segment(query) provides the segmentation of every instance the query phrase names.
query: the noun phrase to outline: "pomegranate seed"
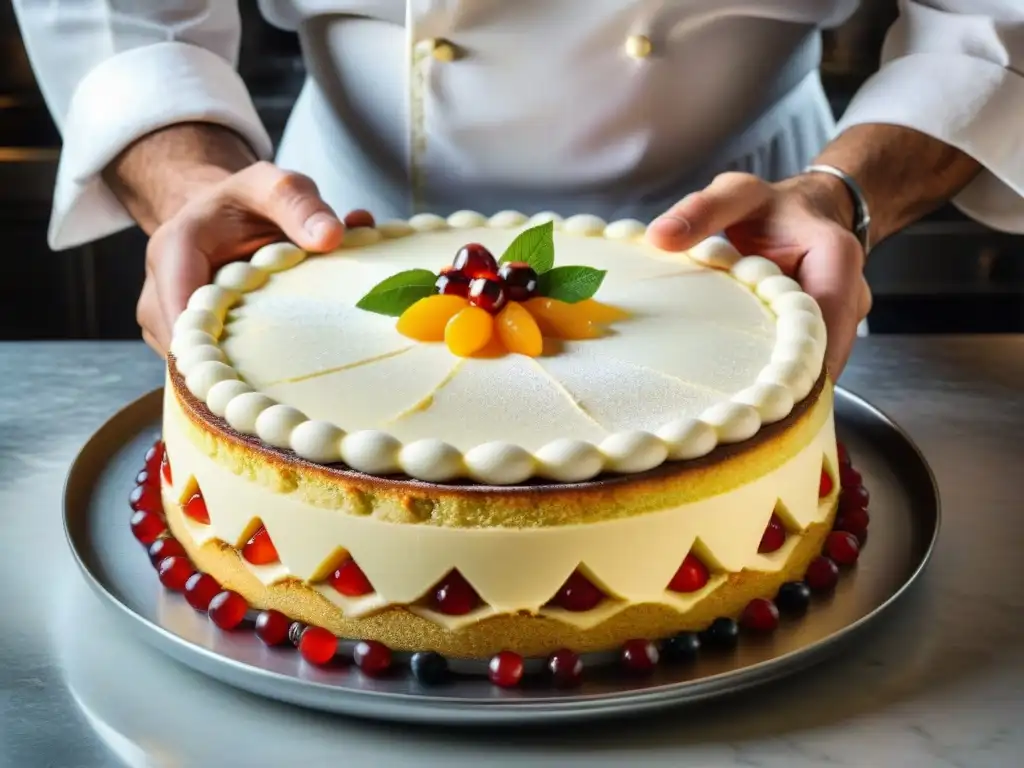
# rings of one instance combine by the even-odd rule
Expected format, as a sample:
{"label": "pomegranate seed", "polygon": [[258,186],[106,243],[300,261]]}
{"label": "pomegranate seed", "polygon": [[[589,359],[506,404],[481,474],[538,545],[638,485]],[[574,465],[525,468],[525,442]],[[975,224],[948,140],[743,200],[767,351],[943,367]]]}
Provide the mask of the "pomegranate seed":
{"label": "pomegranate seed", "polygon": [[862,541],[866,536],[870,518],[868,511],[863,508],[855,508],[843,511],[838,515],[833,526],[834,530],[848,532],[852,534]]}
{"label": "pomegranate seed", "polygon": [[356,597],[372,593],[373,587],[359,566],[351,559],[346,559],[334,572],[329,580],[332,587],[342,595]]}
{"label": "pomegranate seed", "polygon": [[863,480],[861,473],[856,469],[851,466],[843,466],[840,471],[840,485],[844,488],[852,488],[862,486]]}
{"label": "pomegranate seed", "polygon": [[136,539],[144,545],[149,546],[158,538],[167,531],[166,524],[158,514],[145,510],[138,510],[131,516],[130,523],[132,532]]}
{"label": "pomegranate seed", "polygon": [[669,590],[680,593],[691,593],[699,590],[705,586],[709,579],[709,570],[692,552],[687,555],[668,585]]}
{"label": "pomegranate seed", "polygon": [[173,556],[184,557],[188,556],[182,545],[175,539],[171,537],[162,537],[157,539],[149,546],[148,553],[151,561],[154,566],[158,566],[163,559]]}
{"label": "pomegranate seed", "polygon": [[621,659],[623,664],[629,671],[639,673],[647,673],[654,669],[659,660],[659,653],[657,647],[650,641],[643,639],[630,639],[624,644],[621,651]]}
{"label": "pomegranate seed", "polygon": [[161,475],[164,482],[168,485],[172,485],[172,473],[169,458],[165,450],[163,453],[161,465]]}
{"label": "pomegranate seed", "polygon": [[267,646],[275,646],[280,645],[288,639],[289,628],[291,624],[290,620],[283,614],[275,610],[269,609],[260,612],[255,622],[255,634]]}
{"label": "pomegranate seed", "polygon": [[743,612],[740,620],[743,628],[749,631],[760,633],[771,633],[777,628],[779,621],[779,612],[774,602],[763,598],[755,598],[748,603]]}
{"label": "pomegranate seed", "polygon": [[455,270],[463,274],[470,279],[476,278],[482,274],[496,274],[498,270],[498,264],[494,257],[486,247],[478,243],[471,243],[462,247],[457,253],[452,264]]}
{"label": "pomegranate seed", "polygon": [[440,295],[453,295],[463,297],[468,297],[470,284],[470,280],[460,273],[453,272],[450,274],[443,274],[438,277],[435,283],[435,287]]}
{"label": "pomegranate seed", "polygon": [[805,581],[812,591],[820,593],[826,593],[833,590],[838,580],[838,569],[834,561],[824,556],[819,556],[810,563],[805,574]]}
{"label": "pomegranate seed", "polygon": [[519,302],[527,300],[536,294],[538,283],[538,276],[536,271],[525,262],[509,262],[501,265],[498,274],[504,285],[509,300]]}
{"label": "pomegranate seed", "polygon": [[129,504],[132,509],[136,511],[145,511],[155,513],[162,513],[163,509],[162,505],[162,501],[159,488],[151,484],[135,486],[129,496]]}
{"label": "pomegranate seed", "polygon": [[353,659],[361,671],[368,676],[379,676],[390,668],[392,658],[390,649],[382,643],[371,640],[365,640],[357,643],[353,651]]}
{"label": "pomegranate seed", "polygon": [[580,684],[582,677],[583,665],[579,655],[569,649],[561,649],[554,652],[548,659],[547,666],[549,672],[555,685],[561,688],[573,687]]}
{"label": "pomegranate seed", "polygon": [[840,466],[851,466],[851,460],[846,446],[841,442],[837,442],[837,447],[838,461]]}
{"label": "pomegranate seed", "polygon": [[164,450],[164,445],[162,441],[158,440],[148,449],[145,455],[144,462],[145,469],[151,477],[157,477],[163,460]]}
{"label": "pomegranate seed", "polygon": [[864,508],[868,506],[870,496],[866,488],[862,486],[851,486],[843,488],[840,497],[840,509],[844,511],[855,508]]}
{"label": "pomegranate seed", "polygon": [[208,510],[201,492],[197,491],[196,493],[192,494],[182,507],[184,514],[195,521],[204,524],[210,524],[210,519]]}
{"label": "pomegranate seed", "polygon": [[212,600],[222,589],[221,585],[210,575],[200,572],[195,572],[190,576],[185,585],[185,596],[188,603],[197,611],[207,611]]}
{"label": "pomegranate seed", "polygon": [[824,469],[822,468],[819,485],[819,498],[825,498],[829,496],[833,490],[834,484],[831,475]]}
{"label": "pomegranate seed", "polygon": [[437,652],[415,652],[410,661],[410,667],[413,675],[418,682],[426,686],[439,684],[446,680],[448,675],[448,667],[447,660]]}
{"label": "pomegranate seed", "polygon": [[489,676],[492,683],[498,686],[508,688],[516,686],[520,681],[523,675],[524,669],[523,661],[521,656],[511,651],[503,651],[491,658],[488,666]]}
{"label": "pomegranate seed", "polygon": [[604,596],[600,589],[578,571],[574,571],[556,594],[552,600],[553,604],[566,610],[576,612],[587,611],[595,607],[603,600]]}
{"label": "pomegranate seed", "polygon": [[300,638],[299,649],[304,659],[311,663],[319,665],[327,664],[334,656],[337,650],[337,639],[334,634],[325,629],[315,626],[308,626],[302,633]]}
{"label": "pomegranate seed", "polygon": [[195,571],[188,559],[184,557],[173,556],[163,559],[158,566],[158,573],[161,583],[167,588],[173,591],[181,591],[185,589],[186,583]]}
{"label": "pomegranate seed", "polygon": [[288,639],[294,647],[298,648],[301,640],[302,633],[305,631],[306,627],[303,623],[296,621],[291,623],[288,629]]}
{"label": "pomegranate seed", "polygon": [[787,534],[781,520],[777,515],[773,514],[770,519],[759,545],[758,553],[769,553],[777,551],[782,547],[786,540]]}
{"label": "pomegranate seed", "polygon": [[437,585],[433,598],[433,606],[437,611],[449,615],[466,615],[479,605],[479,598],[472,586],[456,571],[452,571]]}
{"label": "pomegranate seed", "polygon": [[223,630],[231,630],[235,628],[244,620],[248,607],[244,598],[239,594],[231,590],[224,590],[213,597],[209,604],[207,611],[208,615],[215,625]]}
{"label": "pomegranate seed", "polygon": [[826,554],[840,566],[852,566],[858,561],[860,545],[856,536],[850,532],[840,531],[834,531],[826,538]]}
{"label": "pomegranate seed", "polygon": [[507,303],[508,298],[502,284],[496,280],[479,276],[470,282],[468,298],[470,303],[492,314],[497,314]]}
{"label": "pomegranate seed", "polygon": [[256,565],[264,565],[277,562],[279,558],[275,547],[265,527],[261,526],[243,547],[242,556],[250,563]]}
{"label": "pomegranate seed", "polygon": [[364,209],[356,209],[345,215],[343,221],[345,228],[371,227],[375,227],[375,220],[372,214],[368,211]]}

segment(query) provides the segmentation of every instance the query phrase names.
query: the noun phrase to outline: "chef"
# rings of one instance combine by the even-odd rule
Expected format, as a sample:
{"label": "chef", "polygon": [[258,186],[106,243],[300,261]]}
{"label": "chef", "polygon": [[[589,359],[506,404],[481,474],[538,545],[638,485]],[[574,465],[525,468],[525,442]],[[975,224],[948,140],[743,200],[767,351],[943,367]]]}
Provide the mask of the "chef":
{"label": "chef", "polygon": [[647,237],[661,249],[682,250],[713,233],[724,232],[741,251],[771,257],[819,301],[829,330],[828,365],[837,377],[872,301],[861,271],[873,245],[946,201],[992,227],[1024,233],[1024,0],[900,0],[900,17],[887,35],[881,69],[858,94],[836,127],[820,83],[821,28],[842,23],[858,7],[854,0],[260,0],[261,11],[272,24],[298,32],[309,74],[276,154],[234,65],[241,35],[237,4],[228,0],[170,0],[112,3],[107,0],[13,0],[28,52],[64,141],[48,238],[53,249],[68,248],[138,223],[151,236],[137,316],[148,344],[165,352],[172,323],[193,290],[210,279],[213,268],[283,236],[312,251],[331,249],[345,236],[339,212],[362,207],[380,219],[456,209],[590,212],[609,220],[631,216],[651,223]]}

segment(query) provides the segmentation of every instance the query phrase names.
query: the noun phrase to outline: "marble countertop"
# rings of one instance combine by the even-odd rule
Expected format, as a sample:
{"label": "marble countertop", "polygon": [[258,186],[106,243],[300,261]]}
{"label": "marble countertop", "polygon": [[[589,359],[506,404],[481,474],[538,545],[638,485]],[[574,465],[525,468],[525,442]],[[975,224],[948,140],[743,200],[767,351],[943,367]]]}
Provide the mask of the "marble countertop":
{"label": "marble countertop", "polygon": [[0,742],[0,765],[24,767],[165,766],[467,766],[747,766],[757,768],[805,768],[816,766],[1009,768],[1024,760],[1024,646],[1024,336],[1002,337],[873,337],[861,340],[842,384],[891,415],[921,447],[938,477],[944,509],[944,529],[932,565],[898,610],[831,663],[724,701],[639,720],[528,731],[457,731],[359,722],[269,702],[218,684],[172,662],[139,641],[116,633],[113,619],[80,579],[64,540],[60,519],[61,488],[67,468],[84,441],[113,411],[162,382],[162,365],[140,343],[0,343]]}

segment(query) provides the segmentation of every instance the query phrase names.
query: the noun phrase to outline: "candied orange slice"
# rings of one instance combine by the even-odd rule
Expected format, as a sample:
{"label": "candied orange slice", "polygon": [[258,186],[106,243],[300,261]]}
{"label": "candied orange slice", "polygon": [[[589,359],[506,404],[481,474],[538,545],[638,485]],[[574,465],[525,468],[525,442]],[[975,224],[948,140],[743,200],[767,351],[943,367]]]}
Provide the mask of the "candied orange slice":
{"label": "candied orange slice", "polygon": [[584,300],[570,306],[577,308],[594,322],[600,325],[606,325],[629,317],[629,313],[622,309],[603,303],[591,298]]}
{"label": "candied orange slice", "polygon": [[461,357],[468,357],[485,347],[491,339],[494,331],[494,319],[487,311],[475,306],[465,306],[447,322],[444,332],[444,339],[450,351],[454,354]]}
{"label": "candied orange slice", "polygon": [[495,317],[495,325],[499,336],[506,349],[510,352],[536,357],[541,354],[543,347],[543,338],[539,327],[531,314],[520,304],[516,302],[511,302]]}
{"label": "candied orange slice", "polygon": [[445,340],[445,330],[448,323],[458,312],[468,306],[468,301],[462,297],[451,295],[433,295],[419,300],[406,309],[399,318],[396,327],[401,334],[419,341],[432,342]]}
{"label": "candied orange slice", "polygon": [[581,310],[577,304],[570,304],[554,299],[539,297],[524,302],[525,307],[536,321],[544,337],[568,340],[579,340],[596,338],[601,335],[601,328],[588,314],[585,308]]}

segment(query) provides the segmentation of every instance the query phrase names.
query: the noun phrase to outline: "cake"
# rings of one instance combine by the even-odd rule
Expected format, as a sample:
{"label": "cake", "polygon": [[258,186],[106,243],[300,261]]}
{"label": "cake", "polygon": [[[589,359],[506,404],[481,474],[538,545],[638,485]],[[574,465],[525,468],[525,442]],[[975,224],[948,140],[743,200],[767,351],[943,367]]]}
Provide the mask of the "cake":
{"label": "cake", "polygon": [[264,246],[248,261],[228,264],[194,294],[174,327],[164,397],[162,506],[167,526],[195,570],[254,609],[346,639],[462,660],[613,651],[631,643],[702,631],[801,579],[825,546],[839,502],[841,459],[834,430],[832,385],[824,369],[825,329],[816,302],[764,257],[742,256],[723,238],[709,238],[685,254],[662,252],[645,242],[642,222],[504,212],[488,217],[469,211],[349,228],[339,251],[309,255],[288,242]]}

